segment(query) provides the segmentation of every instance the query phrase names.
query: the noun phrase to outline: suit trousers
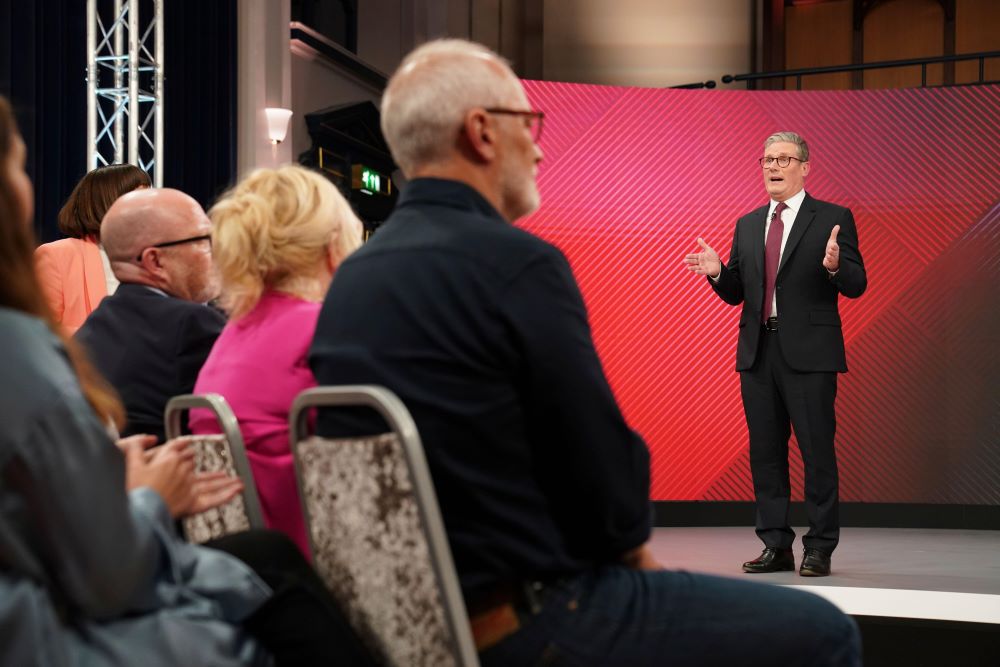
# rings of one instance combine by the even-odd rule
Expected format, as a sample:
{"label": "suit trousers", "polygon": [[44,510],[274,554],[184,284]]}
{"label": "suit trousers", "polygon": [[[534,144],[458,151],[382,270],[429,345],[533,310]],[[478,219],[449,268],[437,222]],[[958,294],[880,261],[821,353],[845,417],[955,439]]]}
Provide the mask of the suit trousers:
{"label": "suit trousers", "polygon": [[809,528],[802,541],[804,546],[832,554],[839,541],[838,473],[834,444],[836,424],[834,407],[837,389],[837,372],[800,372],[789,367],[782,355],[779,338],[781,334],[780,321],[777,331],[763,330],[754,367],[740,373],[742,397],[749,434],[750,461],[756,504],[756,533],[766,547],[791,548],[796,535],[789,524],[790,487],[788,457],[788,442],[793,428],[804,465],[804,491]]}
{"label": "suit trousers", "polygon": [[813,594],[784,587],[729,578],[667,570],[641,571],[611,565],[559,582],[543,592],[541,605],[517,610],[521,629],[479,654],[482,667],[546,665],[554,667],[741,667],[772,666],[846,667],[861,665],[860,637],[855,622],[829,602]]}

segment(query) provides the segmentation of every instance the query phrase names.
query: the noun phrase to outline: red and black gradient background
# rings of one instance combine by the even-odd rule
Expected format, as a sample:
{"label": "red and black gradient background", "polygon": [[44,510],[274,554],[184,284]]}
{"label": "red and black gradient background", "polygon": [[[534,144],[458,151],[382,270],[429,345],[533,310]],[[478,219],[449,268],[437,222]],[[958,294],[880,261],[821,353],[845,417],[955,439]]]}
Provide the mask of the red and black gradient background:
{"label": "red and black gradient background", "polygon": [[[812,168],[805,187],[814,197],[851,207],[856,219],[870,286],[859,300],[840,299],[850,369],[839,381],[837,442],[843,502],[1000,504],[1000,173],[1000,86],[870,91],[768,92],[645,89],[527,81],[526,88],[533,107],[546,112],[539,179],[542,207],[519,225],[559,246],[568,256],[585,297],[598,350],[627,420],[647,441],[652,455],[652,500],[752,500],[745,424],[734,365],[739,310],[721,302],[702,279],[686,271],[681,260],[701,235],[727,260],[736,218],[767,202],[760,166],[764,138],[776,131],[795,130],[809,142]],[[802,498],[802,463],[795,442],[791,443],[793,499]]]}

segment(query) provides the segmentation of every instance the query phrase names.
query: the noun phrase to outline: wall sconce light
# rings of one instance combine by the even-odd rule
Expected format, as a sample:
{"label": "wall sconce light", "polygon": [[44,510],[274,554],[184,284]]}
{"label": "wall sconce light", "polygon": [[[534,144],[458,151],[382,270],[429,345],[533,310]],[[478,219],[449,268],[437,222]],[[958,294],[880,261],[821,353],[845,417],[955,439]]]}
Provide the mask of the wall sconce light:
{"label": "wall sconce light", "polygon": [[285,139],[287,132],[289,120],[293,113],[290,109],[278,108],[266,108],[264,109],[267,120],[268,130],[268,137],[273,145],[280,143]]}

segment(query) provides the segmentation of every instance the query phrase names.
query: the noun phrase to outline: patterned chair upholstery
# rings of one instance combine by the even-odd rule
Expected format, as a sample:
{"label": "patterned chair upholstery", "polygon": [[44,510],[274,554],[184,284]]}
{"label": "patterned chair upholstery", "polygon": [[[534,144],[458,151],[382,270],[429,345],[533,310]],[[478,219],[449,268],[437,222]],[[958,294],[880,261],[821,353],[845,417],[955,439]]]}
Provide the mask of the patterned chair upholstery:
{"label": "patterned chair upholstery", "polygon": [[182,435],[181,423],[184,412],[192,408],[204,408],[210,410],[215,417],[222,433],[209,435],[187,436],[193,443],[195,454],[195,469],[199,472],[222,471],[242,479],[244,491],[226,504],[186,518],[182,522],[185,535],[190,542],[200,543],[229,534],[265,527],[256,488],[236,419],[224,398],[217,394],[176,396],[169,401],[165,410],[166,437],[170,439]]}
{"label": "patterned chair upholstery", "polygon": [[[384,388],[367,386],[313,388],[299,395],[290,411],[291,439],[315,568],[346,612],[358,635],[388,663],[395,666],[462,667],[478,665],[463,601],[423,451],[411,416],[396,396]],[[360,406],[376,409],[391,427],[389,432],[368,437],[328,439],[306,434],[308,408],[324,406]]]}

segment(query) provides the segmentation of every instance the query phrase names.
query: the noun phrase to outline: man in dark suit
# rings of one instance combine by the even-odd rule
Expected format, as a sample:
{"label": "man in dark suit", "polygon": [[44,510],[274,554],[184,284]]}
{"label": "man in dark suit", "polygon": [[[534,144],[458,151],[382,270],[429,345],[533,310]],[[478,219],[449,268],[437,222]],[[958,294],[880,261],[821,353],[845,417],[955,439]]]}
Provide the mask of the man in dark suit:
{"label": "man in dark suit", "polygon": [[805,499],[810,528],[803,538],[804,552],[799,571],[802,576],[825,576],[830,573],[831,556],[839,541],[838,478],[834,445],[837,374],[848,371],[837,298],[841,295],[855,299],[866,290],[867,280],[851,210],[811,198],[803,188],[810,167],[808,145],[798,134],[782,131],[767,138],[760,162],[770,203],[738,219],[728,265],[722,264],[717,253],[699,237],[700,252],[685,256],[688,269],[706,277],[721,299],[732,305],[743,304],[737,350],[737,366],[749,435],[751,467],[756,501],[756,532],[766,548],[759,557],[742,565],[747,573],[794,570],[792,546],[795,535],[788,522],[789,497],[788,442],[793,427],[805,467]]}
{"label": "man in dark suit", "polygon": [[169,189],[146,189],[129,193],[115,202],[107,213],[101,226],[102,242],[120,286],[114,294],[103,299],[76,334],[98,369],[120,394],[127,410],[127,425],[122,434],[150,433],[164,439],[163,410],[172,396],[191,392],[200,369],[225,323],[223,315],[205,304],[219,293],[211,253],[211,223],[200,205],[184,193]]}
{"label": "man in dark suit", "polygon": [[[810,654],[815,664],[854,665],[860,658],[855,624],[824,600],[791,589],[661,569],[650,549],[649,456],[643,440],[627,426],[606,379],[591,336],[586,309],[568,261],[557,248],[510,224],[538,208],[537,171],[542,114],[532,109],[520,83],[507,64],[486,48],[456,39],[427,43],[407,57],[389,82],[382,103],[382,127],[394,157],[408,180],[395,211],[367,244],[341,264],[321,310],[309,362],[320,384],[381,384],[398,394],[412,413],[423,442],[483,667],[551,662],[596,665],[687,665],[784,664]],[[338,411],[321,413],[318,430],[326,436],[379,432],[385,425],[369,414]]]}

